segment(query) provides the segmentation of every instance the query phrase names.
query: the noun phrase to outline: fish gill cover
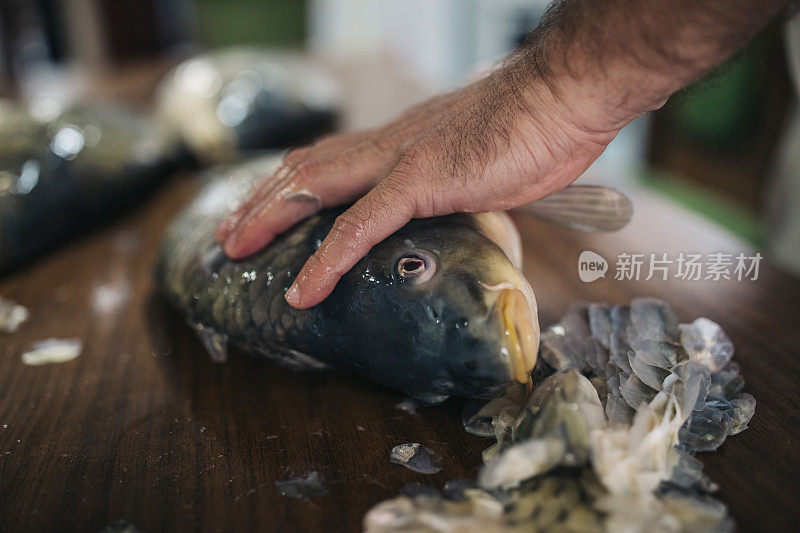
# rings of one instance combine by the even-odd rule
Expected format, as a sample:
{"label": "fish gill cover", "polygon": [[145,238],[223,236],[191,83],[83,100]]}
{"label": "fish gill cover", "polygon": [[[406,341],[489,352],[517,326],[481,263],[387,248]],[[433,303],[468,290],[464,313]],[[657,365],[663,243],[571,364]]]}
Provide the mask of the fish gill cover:
{"label": "fish gill cover", "polygon": [[640,298],[625,307],[599,303],[574,305],[560,322],[544,331],[533,393],[527,399],[523,387],[517,385],[501,398],[481,403],[469,402],[465,405],[464,426],[469,433],[494,437],[497,442],[486,450],[477,482],[462,480],[444,485],[444,496],[435,490],[419,491],[379,503],[363,518],[366,532],[401,531],[440,531],[444,532],[561,530],[578,531],[732,531],[733,523],[724,504],[712,496],[717,487],[702,471],[702,464],[693,454],[717,449],[728,436],[744,431],[755,410],[755,399],[742,391],[744,382],[732,357],[733,345],[719,326],[705,317],[682,325],[671,307],[658,299]]}

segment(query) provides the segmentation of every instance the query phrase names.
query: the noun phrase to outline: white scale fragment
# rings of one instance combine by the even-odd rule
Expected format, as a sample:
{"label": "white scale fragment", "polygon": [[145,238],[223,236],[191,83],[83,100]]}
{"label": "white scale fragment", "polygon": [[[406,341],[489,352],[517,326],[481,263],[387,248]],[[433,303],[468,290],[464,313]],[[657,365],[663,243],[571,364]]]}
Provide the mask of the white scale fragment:
{"label": "white scale fragment", "polygon": [[216,363],[222,363],[226,362],[228,354],[227,348],[228,344],[228,336],[219,332],[200,323],[192,325],[211,358]]}
{"label": "white scale fragment", "polygon": [[109,314],[114,312],[128,301],[130,293],[130,286],[126,283],[123,282],[119,283],[114,283],[96,286],[93,290],[92,295],[92,305],[95,311],[100,314]]}
{"label": "white scale fragment", "polygon": [[327,494],[328,490],[325,486],[325,479],[318,471],[312,471],[302,476],[298,476],[284,481],[276,481],[275,485],[278,491],[284,496],[301,500],[309,500]]}
{"label": "white scale fragment", "polygon": [[29,317],[29,312],[27,308],[1,296],[0,297],[0,331],[7,333],[12,333],[16,331],[22,323],[24,323]]}
{"label": "white scale fragment", "polygon": [[706,318],[699,318],[691,324],[682,324],[680,328],[682,345],[692,360],[704,365],[712,372],[717,372],[723,369],[732,358],[734,349],[732,343],[719,325]]}
{"label": "white scale fragment", "polygon": [[395,408],[405,412],[411,415],[415,415],[419,406],[419,405],[414,399],[410,398],[406,398],[406,399],[399,403],[395,405]]}
{"label": "white scale fragment", "polygon": [[434,474],[441,471],[441,459],[434,451],[427,447],[418,443],[405,443],[394,447],[391,452],[390,462],[401,465],[411,470],[423,474]]}
{"label": "white scale fragment", "polygon": [[23,362],[27,365],[34,366],[38,366],[46,364],[67,362],[73,360],[78,357],[82,349],[82,344],[80,340],[76,339],[47,339],[34,344],[29,351],[23,353],[21,357]]}

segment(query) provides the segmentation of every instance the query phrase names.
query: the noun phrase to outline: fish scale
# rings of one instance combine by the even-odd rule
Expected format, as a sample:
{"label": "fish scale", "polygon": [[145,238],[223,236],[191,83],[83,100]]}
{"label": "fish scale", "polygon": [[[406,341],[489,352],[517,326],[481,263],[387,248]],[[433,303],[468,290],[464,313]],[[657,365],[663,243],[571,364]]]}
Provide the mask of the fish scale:
{"label": "fish scale", "polygon": [[[243,262],[235,262],[225,259],[214,261],[217,268],[209,272],[204,271],[198,256],[224,253],[207,238],[220,218],[207,218],[204,213],[190,210],[176,225],[167,238],[165,249],[169,249],[162,262],[163,283],[171,300],[181,309],[188,312],[187,320],[228,336],[235,343],[244,344],[256,337],[262,345],[287,343],[298,344],[307,343],[308,339],[301,339],[303,318],[314,312],[299,312],[285,303],[284,294],[291,281],[291,270],[297,271],[314,248],[313,242],[300,242],[295,238],[279,238],[264,253]],[[281,272],[279,276],[270,280],[261,278],[257,273],[253,280],[242,274],[250,272]],[[320,223],[320,216],[303,223],[310,228]],[[251,312],[256,309],[267,309],[266,315]],[[199,255],[196,251],[199,247],[205,252]],[[270,302],[267,306],[259,305],[259,302]],[[265,333],[269,337],[261,338]]]}

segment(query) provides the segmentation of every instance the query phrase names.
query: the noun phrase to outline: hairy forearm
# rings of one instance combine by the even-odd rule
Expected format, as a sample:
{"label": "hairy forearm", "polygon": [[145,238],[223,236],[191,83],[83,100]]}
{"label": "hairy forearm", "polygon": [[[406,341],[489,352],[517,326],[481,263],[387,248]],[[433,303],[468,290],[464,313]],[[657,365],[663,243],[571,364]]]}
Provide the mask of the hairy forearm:
{"label": "hairy forearm", "polygon": [[544,81],[555,96],[570,106],[573,116],[588,129],[617,129],[637,116],[661,106],[671,94],[687,85],[732,55],[760,30],[789,0],[564,0],[553,3],[540,26],[506,65],[507,74],[517,79],[534,78]]}

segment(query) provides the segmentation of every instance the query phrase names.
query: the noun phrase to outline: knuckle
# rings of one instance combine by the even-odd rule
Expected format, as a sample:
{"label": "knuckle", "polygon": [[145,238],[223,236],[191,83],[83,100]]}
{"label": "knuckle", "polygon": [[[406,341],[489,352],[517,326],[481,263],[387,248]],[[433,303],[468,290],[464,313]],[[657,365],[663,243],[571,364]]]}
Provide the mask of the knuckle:
{"label": "knuckle", "polygon": [[396,163],[391,169],[386,178],[379,184],[384,188],[389,189],[398,194],[407,196],[407,193],[425,184],[432,177],[425,171],[427,164],[423,158],[422,153],[418,148],[406,148],[401,151]]}
{"label": "knuckle", "polygon": [[308,260],[309,266],[313,268],[313,264],[320,266],[327,266],[327,257],[323,252],[318,252],[311,255]]}
{"label": "knuckle", "polygon": [[313,182],[319,174],[321,166],[318,162],[305,162],[296,166],[293,172],[292,181],[299,184]]}
{"label": "knuckle", "polygon": [[342,134],[327,134],[321,136],[314,141],[312,145],[314,147],[322,147],[337,141],[342,138]]}
{"label": "knuckle", "polygon": [[438,214],[443,214],[443,210],[439,207],[437,199],[441,200],[434,192],[433,188],[430,186],[425,184],[419,189],[415,191],[415,195],[413,199],[413,208],[415,216],[424,217],[434,216]]}
{"label": "knuckle", "polygon": [[420,155],[421,149],[415,144],[405,144],[400,147],[398,157],[398,164],[408,164],[414,162]]}
{"label": "knuckle", "polygon": [[403,145],[415,137],[414,132],[418,130],[419,126],[414,122],[409,122],[400,120],[388,124],[376,131],[375,140],[385,149],[390,149],[396,152],[400,150]]}
{"label": "knuckle", "polygon": [[309,267],[331,273],[336,277],[340,277],[346,273],[347,269],[342,265],[342,261],[329,249],[327,250],[321,250],[310,256],[307,263]]}
{"label": "knuckle", "polygon": [[365,139],[363,142],[364,147],[369,151],[376,152],[381,154],[392,151],[395,149],[394,143],[386,136],[380,134],[376,134]]}
{"label": "knuckle", "polygon": [[367,229],[367,218],[361,216],[350,209],[337,217],[334,226],[334,237],[339,238],[343,236],[358,239],[362,238]]}
{"label": "knuckle", "polygon": [[418,214],[419,199],[420,195],[425,196],[424,190],[420,191],[418,187],[412,188],[404,185],[402,181],[395,181],[397,182],[387,183],[385,188],[380,191],[379,201],[389,209],[396,213],[404,214],[409,219]]}
{"label": "knuckle", "polygon": [[295,168],[301,164],[307,159],[310,154],[311,149],[307,147],[302,148],[296,148],[291,150],[284,156],[283,161],[283,166],[291,168]]}
{"label": "knuckle", "polygon": [[417,145],[404,149],[400,159],[387,180],[383,183],[388,189],[393,198],[393,203],[404,202],[403,207],[408,208],[413,216],[429,217],[444,212],[441,207],[441,199],[437,198],[439,172],[434,169],[441,168],[436,159],[436,151],[418,143]]}
{"label": "knuckle", "polygon": [[401,174],[384,181],[374,189],[374,194],[378,203],[382,205],[390,205],[396,207],[399,205],[407,205],[413,197],[420,185],[419,182],[413,184],[405,175]]}
{"label": "knuckle", "polygon": [[398,160],[395,166],[390,173],[393,179],[409,183],[413,181],[415,177],[422,175],[424,166],[425,154],[422,148],[415,146],[403,148],[400,152]]}

